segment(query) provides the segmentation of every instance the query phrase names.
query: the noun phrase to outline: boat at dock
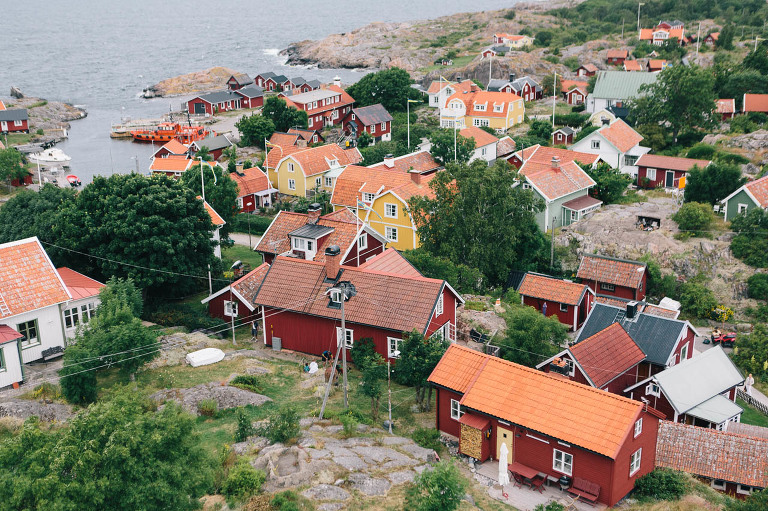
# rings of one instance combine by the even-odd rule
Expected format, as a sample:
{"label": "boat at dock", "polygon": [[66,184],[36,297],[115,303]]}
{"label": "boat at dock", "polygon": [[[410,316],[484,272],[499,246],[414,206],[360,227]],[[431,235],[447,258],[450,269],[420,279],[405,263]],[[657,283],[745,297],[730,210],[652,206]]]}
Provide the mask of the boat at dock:
{"label": "boat at dock", "polygon": [[40,152],[30,154],[29,157],[30,161],[38,163],[61,163],[70,161],[72,159],[61,150],[56,148],[51,148]]}
{"label": "boat at dock", "polygon": [[65,178],[70,185],[70,186],[75,187],[81,186],[81,182],[77,176],[73,174],[68,174]]}
{"label": "boat at dock", "polygon": [[163,122],[153,129],[143,129],[131,131],[131,135],[136,141],[165,143],[175,139],[184,144],[188,144],[195,141],[200,140],[210,135],[212,133],[202,126],[184,126],[178,123],[170,122]]}

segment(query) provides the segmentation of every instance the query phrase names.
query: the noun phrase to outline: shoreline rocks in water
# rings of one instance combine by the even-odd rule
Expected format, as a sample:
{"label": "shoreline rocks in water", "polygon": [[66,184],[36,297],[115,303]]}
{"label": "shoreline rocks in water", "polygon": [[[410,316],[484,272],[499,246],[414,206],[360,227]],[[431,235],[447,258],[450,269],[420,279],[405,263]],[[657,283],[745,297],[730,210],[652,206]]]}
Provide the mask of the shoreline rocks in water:
{"label": "shoreline rocks in water", "polygon": [[225,67],[217,66],[205,70],[189,73],[164,80],[143,90],[142,96],[146,98],[163,97],[174,96],[219,90],[226,88],[226,82],[232,74],[237,74],[238,72]]}

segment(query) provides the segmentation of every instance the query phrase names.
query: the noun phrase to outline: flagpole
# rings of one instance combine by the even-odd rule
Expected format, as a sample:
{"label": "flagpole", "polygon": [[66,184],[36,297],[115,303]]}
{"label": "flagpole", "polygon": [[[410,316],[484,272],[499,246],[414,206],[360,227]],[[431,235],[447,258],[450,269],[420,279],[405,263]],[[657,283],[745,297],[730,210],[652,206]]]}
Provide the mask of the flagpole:
{"label": "flagpole", "polygon": [[356,248],[357,258],[356,263],[356,267],[359,267],[360,250],[359,235],[360,230],[358,226],[359,216],[359,208],[357,196],[356,194],[356,232],[358,233],[358,237],[355,241],[356,245],[357,244]]}

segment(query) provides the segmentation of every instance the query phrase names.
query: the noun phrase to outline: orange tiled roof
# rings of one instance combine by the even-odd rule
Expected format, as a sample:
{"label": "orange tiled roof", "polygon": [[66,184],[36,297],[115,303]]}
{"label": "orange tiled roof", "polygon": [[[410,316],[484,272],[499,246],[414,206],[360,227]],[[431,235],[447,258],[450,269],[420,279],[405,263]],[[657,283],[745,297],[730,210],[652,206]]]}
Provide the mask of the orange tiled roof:
{"label": "orange tiled roof", "polygon": [[462,406],[505,420],[531,430],[615,459],[626,438],[631,432],[638,417],[642,412],[642,403],[574,382],[553,377],[546,373],[474,351],[452,343],[428,379],[432,383],[463,393]]}
{"label": "orange tiled roof", "polygon": [[6,107],[3,101],[1,99],[0,101],[0,111],[6,110]]}
{"label": "orange tiled roof", "polygon": [[673,28],[668,30],[669,35],[669,39],[676,38],[679,40],[683,38],[684,32],[684,28]]}
{"label": "orange tiled roof", "polygon": [[238,186],[238,197],[242,197],[264,191],[272,187],[267,176],[259,167],[252,167],[247,169],[243,169],[238,172],[230,173],[229,176]]}
{"label": "orange tiled roof", "polygon": [[642,310],[643,313],[666,318],[673,319],[677,319],[680,313],[680,310],[673,310],[664,308],[657,305],[650,304],[646,304]]}
{"label": "orange tiled roof", "polygon": [[519,173],[547,199],[551,201],[575,192],[594,186],[596,182],[573,161],[560,162],[559,167],[554,167],[551,158],[549,162],[544,162],[533,160],[529,160],[520,168]]}
{"label": "orange tiled roof", "polygon": [[154,158],[150,167],[150,171],[167,172],[182,172],[188,170],[195,161],[184,156],[174,155],[173,154],[163,158]]}
{"label": "orange tiled roof", "polygon": [[585,64],[582,66],[586,71],[591,72],[597,72],[598,70],[597,66],[594,66],[596,65],[589,63],[591,64]]}
{"label": "orange tiled roof", "polygon": [[715,112],[723,114],[730,113],[735,113],[736,110],[735,105],[735,99],[718,99],[716,103],[717,108]]}
{"label": "orange tiled roof", "polygon": [[652,40],[653,38],[653,34],[654,30],[652,29],[641,29],[639,39],[642,40]]}
{"label": "orange tiled roof", "polygon": [[768,94],[744,94],[744,101],[743,110],[746,114],[746,112],[763,112],[768,113]]}
{"label": "orange tiled roof", "polygon": [[727,433],[744,436],[762,438],[768,439],[768,428],[760,426],[752,425],[740,422],[728,422]]}
{"label": "orange tiled roof", "polygon": [[625,71],[643,71],[643,69],[639,61],[635,60],[625,60],[624,63],[624,67]]}
{"label": "orange tiled roof", "polygon": [[358,267],[362,269],[367,269],[400,275],[413,276],[424,276],[394,248],[389,248],[382,253],[370,259]]}
{"label": "orange tiled roof", "polygon": [[599,155],[592,154],[559,148],[542,146],[536,143],[536,145],[528,147],[516,152],[515,155],[518,159],[533,163],[550,165],[553,157],[559,158],[561,162],[578,162],[584,165],[593,165],[600,159]]}
{"label": "orange tiled roof", "polygon": [[269,142],[276,145],[285,146],[296,145],[299,136],[298,134],[294,134],[279,132],[274,132],[272,136],[270,137]]}
{"label": "orange tiled roof", "polygon": [[0,320],[5,318],[68,301],[70,296],[65,286],[37,237],[33,237],[0,245],[0,298],[4,301],[9,313],[0,310]]}
{"label": "orange tiled roof", "polygon": [[[223,219],[212,207],[207,201],[203,201],[204,206],[210,217],[212,222],[216,226],[220,226],[226,223]],[[202,199],[199,196],[198,199]]]}
{"label": "orange tiled roof", "polygon": [[618,119],[611,124],[602,128],[597,132],[601,134],[622,153],[626,152],[641,142],[644,138],[621,119]]}
{"label": "orange tiled roof", "polygon": [[367,168],[379,170],[394,170],[403,172],[407,172],[413,170],[423,173],[438,170],[441,166],[432,156],[428,151],[419,151],[394,158],[392,167],[387,166],[384,162],[372,165]]}
{"label": "orange tiled roof", "polygon": [[622,58],[626,59],[628,56],[628,50],[621,50],[613,49],[607,51],[606,58],[610,59],[613,58]]}
{"label": "orange tiled roof", "polygon": [[667,421],[660,421],[656,449],[656,466],[682,471],[699,476],[763,488],[768,487],[768,438],[744,436],[737,434]]}
{"label": "orange tiled roof", "polygon": [[359,218],[352,211],[347,208],[342,208],[338,210],[330,213],[323,216],[324,219],[350,223],[356,224],[359,223]]}
{"label": "orange tiled roof", "polygon": [[713,41],[717,41],[719,38],[719,36],[720,32],[713,32],[707,36],[707,38],[711,38]]}
{"label": "orange tiled roof", "polygon": [[265,262],[236,281],[232,283],[232,289],[249,302],[255,296],[269,269],[270,265]]}
{"label": "orange tiled roof", "polygon": [[664,59],[650,59],[648,63],[649,70],[659,70],[663,69],[664,65],[667,61]]}
{"label": "orange tiled roof", "polygon": [[476,148],[495,143],[498,143],[499,139],[495,136],[475,126],[470,126],[459,131],[460,135],[466,138],[471,138],[475,140]]}
{"label": "orange tiled roof", "polygon": [[594,280],[603,283],[607,283],[630,288],[637,289],[641,282],[646,267],[645,263],[635,261],[623,260],[593,255],[585,255],[582,259],[576,276],[581,279]]}
{"label": "orange tiled roof", "polygon": [[106,285],[69,268],[64,267],[56,269],[60,276],[73,300],[97,296],[102,288]]}
{"label": "orange tiled roof", "polygon": [[175,155],[185,155],[189,149],[189,148],[177,140],[173,139],[162,146],[155,154],[162,149],[167,150],[170,154]]}
{"label": "orange tiled roof", "polygon": [[362,160],[362,156],[357,148],[345,149],[335,144],[326,145],[302,149],[287,156],[298,163],[306,177],[326,172],[331,168],[328,161],[338,160],[338,164],[343,167],[349,165],[358,163]]}
{"label": "orange tiled roof", "polygon": [[420,176],[420,184],[414,183],[410,173],[397,167],[389,168],[383,164],[372,167],[363,167],[355,165],[350,165],[336,178],[336,182],[331,199],[332,204],[341,206],[356,207],[356,199],[362,199],[362,193],[381,194],[391,190],[404,200],[416,195],[422,195],[428,197],[433,197],[433,192],[429,186],[429,183],[435,174]]}
{"label": "orange tiled roof", "polygon": [[666,169],[686,172],[697,166],[702,169],[709,165],[712,161],[667,156],[647,154],[643,154],[638,160],[636,165],[660,169]]}
{"label": "orange tiled roof", "polygon": [[586,285],[578,284],[533,273],[527,273],[523,278],[518,291],[520,295],[527,296],[569,305],[576,305],[580,304],[584,295],[588,289]]}
{"label": "orange tiled roof", "polygon": [[275,147],[271,147],[267,155],[264,167],[267,169],[275,169],[279,161],[284,157],[294,153],[306,149],[293,145],[285,145],[287,146],[278,145]]}
{"label": "orange tiled roof", "polygon": [[[341,278],[352,283],[358,293],[344,304],[347,324],[367,325],[399,332],[415,330],[425,332],[431,321],[435,305],[445,283],[441,280],[421,277],[399,275],[352,267],[342,266],[343,272]],[[303,314],[340,320],[342,315],[339,309],[328,307],[329,301],[325,293],[330,285],[323,281],[327,276],[325,263],[285,257],[276,257],[255,299],[255,304],[297,312]]]}
{"label": "orange tiled roof", "polygon": [[561,84],[561,92],[566,92],[574,88],[584,88],[585,91],[588,83],[581,80],[574,80],[566,79],[561,81],[560,86]]}
{"label": "orange tiled roof", "polygon": [[600,388],[645,359],[644,353],[619,323],[614,323],[605,329],[569,348],[570,352],[585,372],[596,388]]}
{"label": "orange tiled roof", "polygon": [[746,184],[745,187],[759,203],[761,207],[765,207],[768,203],[768,175],[761,178]]}
{"label": "orange tiled roof", "polygon": [[[522,99],[517,94],[501,92],[477,90],[468,92],[459,91],[450,96],[445,104],[449,104],[454,100],[459,100],[463,102],[466,108],[466,116],[507,118],[510,103]],[[486,111],[477,111],[473,108],[475,104],[486,104]],[[501,112],[495,112],[493,107],[495,103],[503,105]]]}

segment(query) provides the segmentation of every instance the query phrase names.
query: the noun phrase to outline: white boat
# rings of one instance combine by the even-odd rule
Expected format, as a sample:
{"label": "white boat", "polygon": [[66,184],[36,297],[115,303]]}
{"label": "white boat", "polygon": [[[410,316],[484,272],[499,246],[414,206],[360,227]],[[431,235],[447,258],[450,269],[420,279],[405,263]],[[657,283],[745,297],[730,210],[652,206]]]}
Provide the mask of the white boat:
{"label": "white boat", "polygon": [[222,350],[215,348],[206,348],[201,350],[186,354],[186,360],[192,367],[196,367],[215,363],[221,361],[225,355]]}
{"label": "white boat", "polygon": [[34,153],[29,156],[29,159],[34,162],[47,163],[58,163],[67,162],[71,160],[71,158],[59,149],[55,148],[51,148],[38,153]]}

